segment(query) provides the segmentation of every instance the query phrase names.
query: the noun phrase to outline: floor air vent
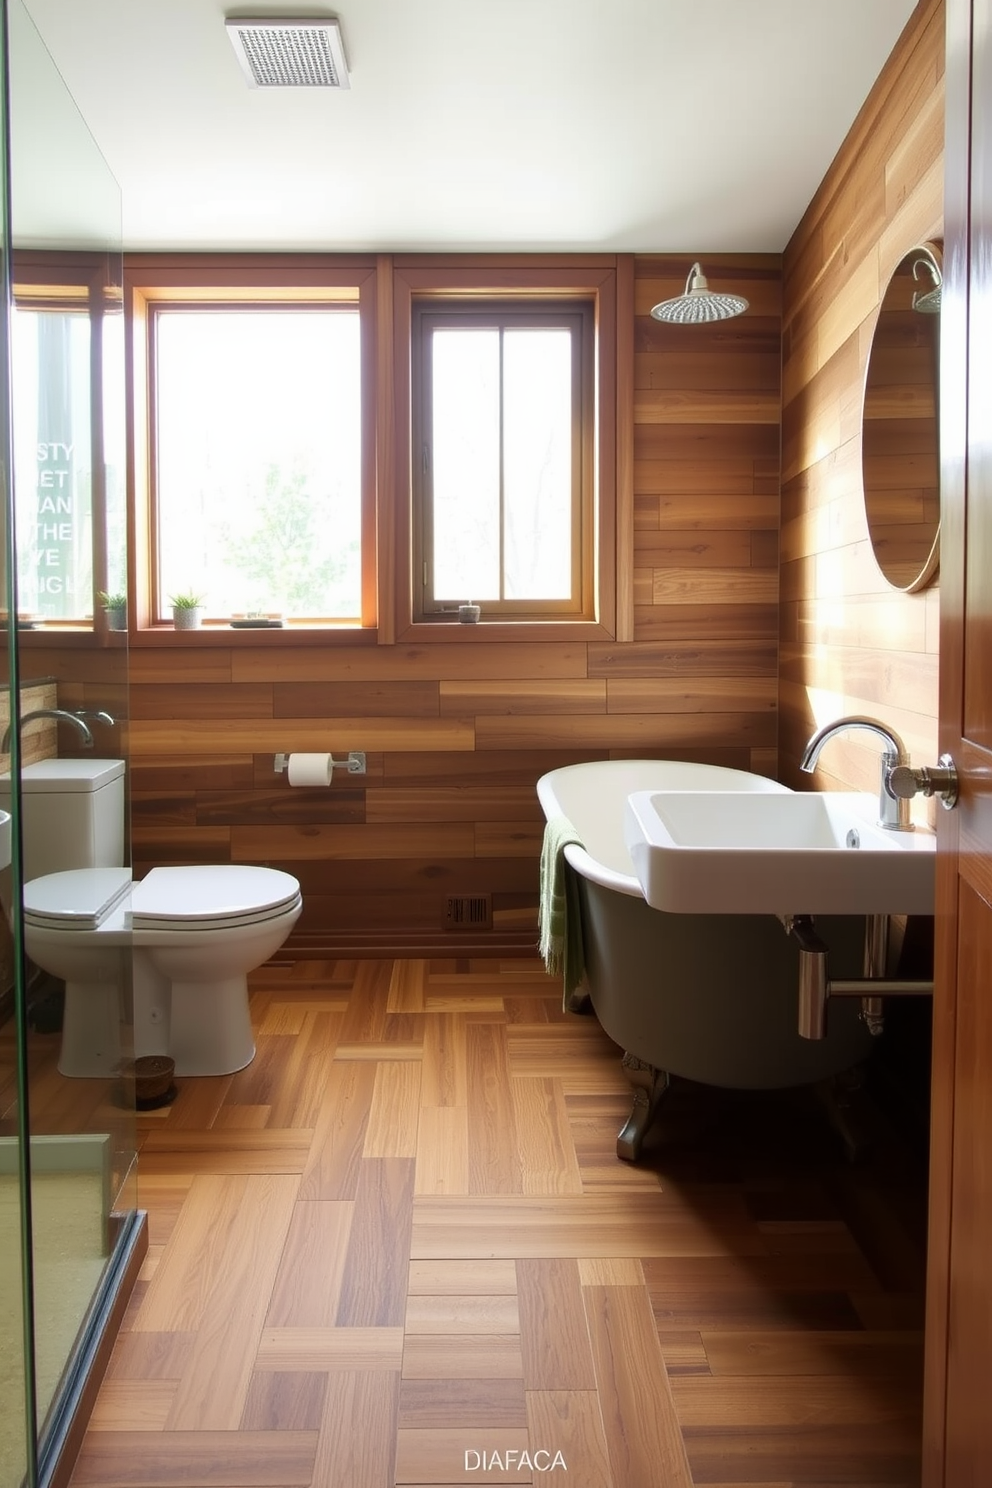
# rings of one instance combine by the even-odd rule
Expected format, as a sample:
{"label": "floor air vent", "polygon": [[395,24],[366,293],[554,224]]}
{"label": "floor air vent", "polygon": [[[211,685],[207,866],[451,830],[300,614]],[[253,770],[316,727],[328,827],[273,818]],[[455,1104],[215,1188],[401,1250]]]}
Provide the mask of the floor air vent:
{"label": "floor air vent", "polygon": [[492,929],[492,902],[490,894],[476,896],[447,896],[445,903],[445,929],[450,930]]}

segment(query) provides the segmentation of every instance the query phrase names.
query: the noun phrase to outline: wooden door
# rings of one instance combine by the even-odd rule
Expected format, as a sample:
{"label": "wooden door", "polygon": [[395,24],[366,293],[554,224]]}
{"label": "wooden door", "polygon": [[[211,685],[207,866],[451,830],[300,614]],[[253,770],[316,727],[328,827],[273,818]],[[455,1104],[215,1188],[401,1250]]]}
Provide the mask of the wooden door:
{"label": "wooden door", "polygon": [[955,811],[938,813],[937,960],[934,1008],[933,1100],[924,1449],[924,1488],[986,1488],[992,1472],[992,0],[948,0],[945,185],[945,289],[942,306],[942,495],[940,748],[953,756],[961,778],[961,799]]}

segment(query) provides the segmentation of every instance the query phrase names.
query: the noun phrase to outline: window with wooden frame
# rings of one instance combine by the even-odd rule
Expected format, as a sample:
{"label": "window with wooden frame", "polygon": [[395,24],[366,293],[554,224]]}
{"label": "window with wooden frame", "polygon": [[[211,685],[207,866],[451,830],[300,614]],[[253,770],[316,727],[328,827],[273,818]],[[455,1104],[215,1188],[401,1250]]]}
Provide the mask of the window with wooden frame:
{"label": "window with wooden frame", "polygon": [[595,403],[593,306],[590,301],[539,302],[496,300],[486,304],[432,299],[414,302],[412,326],[413,572],[420,582],[415,594],[415,618],[456,615],[460,604],[478,604],[484,618],[590,620],[595,612]]}
{"label": "window with wooden frame", "polygon": [[620,543],[629,544],[632,353],[627,327],[633,323],[631,266],[619,258],[496,257],[460,255],[447,258],[397,257],[393,275],[395,452],[398,486],[395,638],[436,635],[446,623],[458,624],[460,606],[479,606],[481,623],[524,638],[527,627],[581,627],[584,634],[614,638],[629,628],[632,607],[616,569]]}
{"label": "window with wooden frame", "polygon": [[144,625],[160,623],[169,615],[171,595],[181,591],[202,592],[208,620],[241,620],[245,625],[276,615],[292,624],[356,627],[376,624],[375,538],[374,269],[237,261],[184,261],[156,275],[130,260],[125,277],[133,313],[136,381],[142,416],[136,420],[137,531],[142,562],[137,579]]}
{"label": "window with wooden frame", "polygon": [[123,321],[119,277],[115,279],[107,254],[19,249],[13,256],[11,329],[12,403],[15,453],[13,479],[17,533],[18,608],[44,624],[77,628],[94,624],[97,592],[124,589],[126,575],[125,492],[123,401]]}

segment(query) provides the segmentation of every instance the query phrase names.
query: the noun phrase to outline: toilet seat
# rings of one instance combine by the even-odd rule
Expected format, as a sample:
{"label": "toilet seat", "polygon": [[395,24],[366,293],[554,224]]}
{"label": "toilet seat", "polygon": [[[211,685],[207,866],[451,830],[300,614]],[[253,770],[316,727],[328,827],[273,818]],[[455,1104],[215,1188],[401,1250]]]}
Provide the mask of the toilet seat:
{"label": "toilet seat", "polygon": [[283,871],[250,865],[198,865],[153,868],[143,880],[133,885],[127,921],[133,930],[180,930],[206,931],[252,926],[280,916],[300,901],[300,888],[296,879]]}
{"label": "toilet seat", "polygon": [[40,928],[64,928],[68,930],[95,930],[104,924],[126,897],[131,885],[130,870],[123,868],[87,868],[62,871],[28,881],[23,887],[23,903],[25,923]]}
{"label": "toilet seat", "polygon": [[82,931],[121,927],[138,932],[206,931],[244,928],[277,918],[300,903],[299,882],[283,871],[246,865],[154,867],[143,881],[133,884],[127,868],[67,870],[29,881],[23,888],[25,923],[40,929]]}

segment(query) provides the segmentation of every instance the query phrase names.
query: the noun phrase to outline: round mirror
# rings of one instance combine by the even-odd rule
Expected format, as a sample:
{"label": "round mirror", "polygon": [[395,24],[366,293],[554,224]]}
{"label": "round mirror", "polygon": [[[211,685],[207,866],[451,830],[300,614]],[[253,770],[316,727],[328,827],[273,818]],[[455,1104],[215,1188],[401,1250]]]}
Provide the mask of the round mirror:
{"label": "round mirror", "polygon": [[874,554],[882,574],[893,587],[905,592],[917,591],[933,579],[938,569],[940,512],[939,491],[938,401],[939,334],[942,275],[940,246],[929,242],[912,249],[898,264],[885,291],[871,344],[866,378],[862,427],[862,469],[867,524]]}

